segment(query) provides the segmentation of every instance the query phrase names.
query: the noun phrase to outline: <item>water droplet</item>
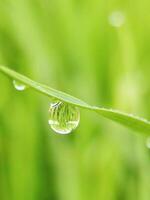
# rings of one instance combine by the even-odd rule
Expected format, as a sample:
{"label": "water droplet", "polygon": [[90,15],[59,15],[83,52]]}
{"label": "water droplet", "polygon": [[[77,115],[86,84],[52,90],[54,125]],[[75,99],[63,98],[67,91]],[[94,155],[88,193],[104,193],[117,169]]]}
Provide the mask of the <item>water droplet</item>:
{"label": "water droplet", "polygon": [[123,12],[121,11],[115,11],[111,13],[108,19],[111,26],[112,24],[113,27],[117,27],[117,28],[122,26],[125,22],[125,16]]}
{"label": "water droplet", "polygon": [[150,149],[150,138],[149,136],[146,140],[146,147]]}
{"label": "water droplet", "polygon": [[16,90],[21,91],[25,90],[26,89],[26,85],[25,85],[22,83],[18,81],[14,80],[13,79],[13,84]]}
{"label": "water droplet", "polygon": [[80,112],[78,108],[72,105],[67,104],[67,103],[57,101],[55,102],[50,104],[49,113],[49,118],[48,122],[50,126],[56,133],[63,134],[67,134],[71,133],[74,129],[76,129],[79,124],[80,118]]}

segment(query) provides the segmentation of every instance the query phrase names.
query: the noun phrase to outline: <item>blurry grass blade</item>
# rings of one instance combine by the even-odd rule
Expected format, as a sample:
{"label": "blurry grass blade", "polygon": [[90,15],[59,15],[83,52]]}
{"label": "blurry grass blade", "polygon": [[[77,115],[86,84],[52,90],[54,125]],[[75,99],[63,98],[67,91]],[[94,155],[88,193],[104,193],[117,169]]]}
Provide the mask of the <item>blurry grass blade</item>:
{"label": "blurry grass blade", "polygon": [[136,116],[132,114],[125,113],[117,110],[112,109],[108,109],[104,108],[95,107],[94,110],[95,111],[106,118],[110,119],[119,123],[132,129],[136,131],[145,133],[150,135],[150,121],[148,121],[148,120],[141,117]]}
{"label": "blurry grass blade", "polygon": [[110,119],[123,125],[132,129],[136,131],[141,132],[148,134],[150,134],[150,123],[148,120],[135,116],[131,114],[127,114],[116,110],[103,108],[92,106],[77,98],[60,91],[54,89],[40,83],[38,83],[30,79],[25,76],[18,73],[6,67],[2,66],[0,66],[0,71],[2,72],[13,79],[20,81],[25,84],[29,86],[39,92],[50,97],[52,97],[76,106],[95,111],[96,112],[102,116],[106,118]]}

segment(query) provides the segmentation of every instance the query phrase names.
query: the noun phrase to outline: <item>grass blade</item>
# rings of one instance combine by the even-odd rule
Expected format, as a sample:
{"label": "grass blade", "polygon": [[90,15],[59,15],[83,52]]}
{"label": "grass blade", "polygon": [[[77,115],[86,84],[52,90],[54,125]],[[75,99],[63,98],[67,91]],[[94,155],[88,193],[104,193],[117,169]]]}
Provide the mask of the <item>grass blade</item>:
{"label": "grass blade", "polygon": [[4,66],[0,66],[0,71],[7,75],[7,76],[11,78],[19,81],[29,86],[35,90],[47,96],[55,98],[67,103],[83,108],[91,110],[96,112],[102,116],[109,119],[119,123],[138,132],[145,133],[149,135],[150,133],[150,121],[147,120],[143,118],[135,116],[131,114],[124,113],[116,110],[103,108],[92,106],[81,100],[77,98],[65,93],[54,89],[40,83],[34,81],[21,74],[14,71]]}

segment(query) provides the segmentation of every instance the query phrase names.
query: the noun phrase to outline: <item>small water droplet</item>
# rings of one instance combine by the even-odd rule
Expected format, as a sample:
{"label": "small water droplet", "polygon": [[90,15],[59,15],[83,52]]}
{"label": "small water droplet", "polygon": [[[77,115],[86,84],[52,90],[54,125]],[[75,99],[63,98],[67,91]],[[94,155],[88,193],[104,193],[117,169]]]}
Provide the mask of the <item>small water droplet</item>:
{"label": "small water droplet", "polygon": [[150,138],[149,136],[146,140],[146,147],[150,149]]}
{"label": "small water droplet", "polygon": [[114,26],[112,27],[117,27],[117,28],[122,26],[125,22],[125,16],[123,12],[121,11],[113,11],[109,16],[108,20],[109,20],[110,25]]}
{"label": "small water droplet", "polygon": [[19,81],[13,80],[13,84],[16,90],[21,91],[22,91],[26,89],[26,85],[25,85]]}
{"label": "small water droplet", "polygon": [[63,134],[67,134],[71,133],[74,129],[76,129],[79,124],[80,118],[80,112],[78,108],[72,105],[67,104],[67,103],[57,101],[50,104],[49,113],[49,118],[48,122],[50,126],[56,133]]}

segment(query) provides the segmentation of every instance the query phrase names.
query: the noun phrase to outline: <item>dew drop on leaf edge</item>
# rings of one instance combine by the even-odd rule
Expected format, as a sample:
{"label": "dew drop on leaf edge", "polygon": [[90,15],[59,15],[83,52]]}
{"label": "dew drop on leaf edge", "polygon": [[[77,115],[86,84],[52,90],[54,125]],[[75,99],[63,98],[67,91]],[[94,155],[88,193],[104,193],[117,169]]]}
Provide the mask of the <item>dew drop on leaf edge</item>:
{"label": "dew drop on leaf edge", "polygon": [[51,103],[49,109],[49,118],[48,122],[50,126],[53,131],[59,134],[68,134],[72,132],[72,131],[78,127],[80,120],[80,112],[78,108],[74,106],[63,102],[58,101],[54,101],[56,102]]}
{"label": "dew drop on leaf edge", "polygon": [[13,80],[13,85],[16,90],[20,91],[24,91],[26,89],[26,85],[25,85],[19,81]]}

